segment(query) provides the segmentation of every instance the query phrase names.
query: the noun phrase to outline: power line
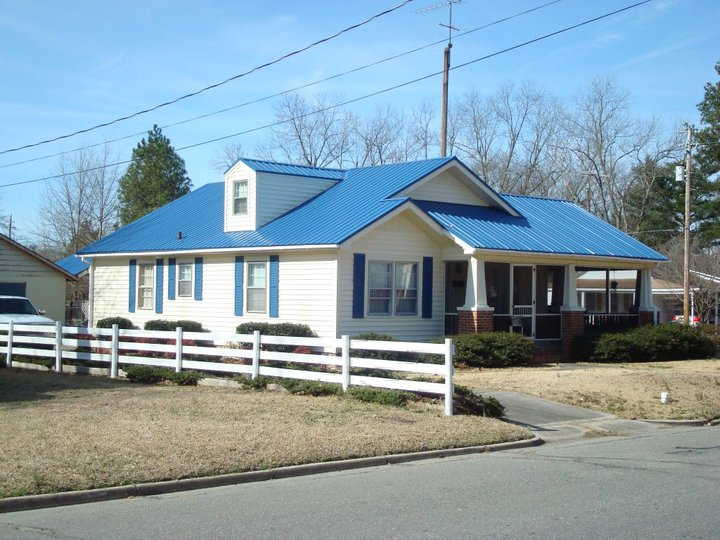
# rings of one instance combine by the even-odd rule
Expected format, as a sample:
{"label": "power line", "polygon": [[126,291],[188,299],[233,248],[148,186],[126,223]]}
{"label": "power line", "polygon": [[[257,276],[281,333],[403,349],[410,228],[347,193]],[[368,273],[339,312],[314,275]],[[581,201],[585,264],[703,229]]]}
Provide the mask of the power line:
{"label": "power line", "polygon": [[[302,115],[274,122],[246,130],[192,144],[177,148],[177,151],[187,150],[269,128],[278,125],[337,108],[377,96],[442,74],[444,71],[438,71],[378,91],[315,110]],[[452,67],[451,70],[459,69],[538,42],[612,16],[650,2],[653,0],[645,0],[562,29],[524,42]],[[17,182],[1,184],[0,188],[15,186],[61,178],[72,175],[130,163],[131,159],[88,169]]]}
{"label": "power line", "polygon": [[34,143],[0,151],[0,155],[34,147],[72,137],[76,135],[85,133],[145,114],[173,104],[216,88],[265,68],[273,65],[323,43],[327,42],[345,33],[365,25],[378,18],[398,10],[414,0],[405,0],[394,7],[372,16],[361,22],[341,30],[332,35],[316,41],[306,46],[286,54],[274,60],[267,62],[242,73],[232,76],[220,82],[212,84],[198,90],[159,104],[116,119],[70,133]]}
{"label": "power line", "polygon": [[[412,54],[439,44],[444,44],[446,40],[442,39],[425,45],[333,75],[286,90],[207,113],[161,126],[159,128],[164,129],[188,123],[272,99],[284,95],[301,90],[351,74]],[[92,148],[144,135],[144,131],[93,144],[82,146],[72,150],[64,151],[12,163],[0,165],[1,169],[60,156],[86,149]],[[530,13],[560,2],[563,0],[553,0],[540,5],[491,22],[481,26],[456,34],[456,39],[487,28]]]}

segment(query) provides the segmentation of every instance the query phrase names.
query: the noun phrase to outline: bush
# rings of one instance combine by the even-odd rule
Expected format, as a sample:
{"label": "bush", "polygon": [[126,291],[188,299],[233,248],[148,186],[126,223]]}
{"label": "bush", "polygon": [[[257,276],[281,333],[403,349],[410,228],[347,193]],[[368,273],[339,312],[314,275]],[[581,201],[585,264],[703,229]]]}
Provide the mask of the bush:
{"label": "bush", "polygon": [[202,324],[196,321],[186,320],[180,320],[176,321],[155,319],[157,320],[153,320],[147,321],[144,326],[144,330],[153,331],[175,331],[177,327],[181,327],[184,332],[203,332],[207,331],[202,326]]}
{"label": "bush", "polygon": [[193,371],[182,371],[180,372],[171,372],[167,380],[179,386],[196,386],[198,382],[203,376],[201,373]]}
{"label": "bush", "polygon": [[285,388],[292,394],[320,397],[322,396],[337,395],[342,393],[342,387],[337,384],[326,383],[314,381],[287,379],[280,379],[276,382]]}
{"label": "bush", "polygon": [[97,321],[96,326],[98,328],[112,328],[113,324],[117,324],[120,329],[138,329],[129,319],[122,317],[107,317]]}
{"label": "bush", "polygon": [[125,373],[128,380],[133,383],[154,384],[170,378],[174,372],[169,369],[143,365],[133,365],[124,368]]}
{"label": "bush", "polygon": [[496,367],[508,367],[526,364],[533,358],[533,343],[531,339],[519,334],[504,332],[492,332],[479,334],[461,334],[454,336],[455,350],[454,359],[455,363],[473,367],[491,368]]}
{"label": "bush", "polygon": [[[578,339],[578,346],[573,348],[573,358],[599,362],[635,362],[710,358],[716,354],[716,348],[713,339],[699,329],[681,324],[668,323],[654,326],[649,325],[624,332],[602,334],[585,340]],[[583,356],[577,356],[581,350]]]}
{"label": "bush", "polygon": [[[242,323],[236,327],[236,333],[241,334],[253,334],[254,331],[259,331],[261,335],[296,337],[316,337],[316,335],[308,325],[293,323],[246,322]],[[267,345],[262,347],[265,350],[279,352],[293,352],[295,346],[289,345]]]}
{"label": "bush", "polygon": [[505,407],[495,398],[488,396],[486,397],[479,394],[475,394],[472,390],[466,387],[456,385],[454,388],[454,410],[455,414],[482,416],[496,418],[501,418],[505,413]]}
{"label": "bush", "polygon": [[395,390],[387,390],[361,386],[353,386],[348,389],[347,394],[350,397],[365,402],[370,402],[399,407],[404,407],[408,400],[414,398],[414,395],[406,392]]}

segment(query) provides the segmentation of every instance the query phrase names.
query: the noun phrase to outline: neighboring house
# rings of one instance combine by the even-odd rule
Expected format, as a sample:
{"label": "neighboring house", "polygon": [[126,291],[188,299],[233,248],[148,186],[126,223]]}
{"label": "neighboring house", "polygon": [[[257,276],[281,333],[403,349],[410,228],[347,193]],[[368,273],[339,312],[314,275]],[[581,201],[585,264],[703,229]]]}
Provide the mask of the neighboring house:
{"label": "neighboring house", "polygon": [[83,325],[88,321],[89,309],[89,303],[88,299],[89,291],[89,262],[84,261],[75,255],[70,255],[56,262],[57,265],[76,277],[76,282],[68,283],[66,297],[65,319],[68,324]]}
{"label": "neighboring house", "polygon": [[0,295],[27,296],[37,309],[44,310],[46,315],[54,320],[65,321],[65,299],[66,281],[75,281],[75,276],[29,248],[0,233]]}
{"label": "neighboring house", "polygon": [[122,228],[79,251],[77,255],[90,258],[91,321],[110,316],[126,316],[141,326],[149,319],[194,319],[213,331],[233,331],[240,322],[255,321],[307,323],[319,336],[355,335],[367,331],[382,332],[404,340],[429,340],[444,333],[514,329],[538,340],[566,343],[586,325],[584,310],[578,303],[576,278],[578,270],[613,268],[638,271],[640,293],[632,309],[635,324],[652,321],[651,269],[666,258],[574,204],[566,201],[498,194],[455,157],[345,170],[308,167],[242,159],[226,172],[224,182],[208,184]]}

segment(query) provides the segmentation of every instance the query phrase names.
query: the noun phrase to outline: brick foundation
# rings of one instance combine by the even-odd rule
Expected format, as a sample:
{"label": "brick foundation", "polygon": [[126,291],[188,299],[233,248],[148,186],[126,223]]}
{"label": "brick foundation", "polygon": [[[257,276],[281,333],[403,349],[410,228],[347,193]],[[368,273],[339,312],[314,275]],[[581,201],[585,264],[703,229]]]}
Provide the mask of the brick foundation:
{"label": "brick foundation", "polygon": [[639,326],[653,325],[654,320],[654,313],[651,311],[639,311],[638,316],[638,322]]}
{"label": "brick foundation", "polygon": [[458,310],[458,333],[481,333],[492,332],[494,327],[493,322],[494,309],[486,310]]}
{"label": "brick foundation", "polygon": [[562,328],[561,332],[562,342],[562,350],[561,357],[563,362],[569,362],[573,361],[571,353],[571,345],[573,340],[576,336],[581,335],[585,332],[585,313],[582,309],[577,311],[562,311],[561,316],[561,322]]}

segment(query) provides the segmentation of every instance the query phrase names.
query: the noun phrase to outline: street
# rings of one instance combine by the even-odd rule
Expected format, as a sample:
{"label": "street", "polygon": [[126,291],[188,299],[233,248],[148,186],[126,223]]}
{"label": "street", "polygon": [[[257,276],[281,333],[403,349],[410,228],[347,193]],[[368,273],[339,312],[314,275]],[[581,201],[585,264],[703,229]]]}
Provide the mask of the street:
{"label": "street", "polygon": [[596,437],[526,449],[435,460],[150,497],[12,513],[0,515],[0,537],[7,539],[43,539],[312,538],[530,538],[717,538],[720,522],[717,504],[720,491],[720,428],[715,427],[663,429],[649,434],[614,437]]}

